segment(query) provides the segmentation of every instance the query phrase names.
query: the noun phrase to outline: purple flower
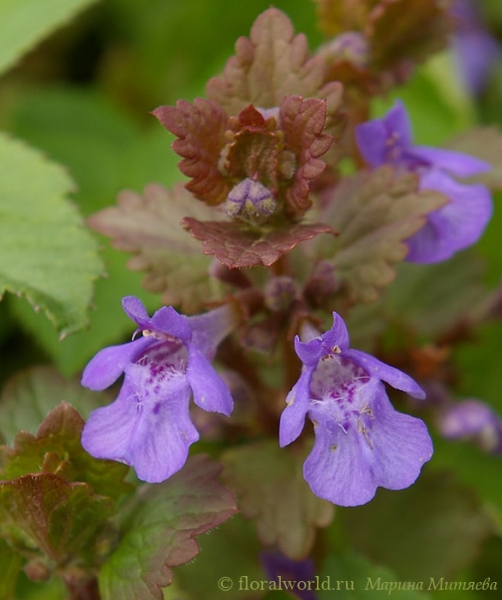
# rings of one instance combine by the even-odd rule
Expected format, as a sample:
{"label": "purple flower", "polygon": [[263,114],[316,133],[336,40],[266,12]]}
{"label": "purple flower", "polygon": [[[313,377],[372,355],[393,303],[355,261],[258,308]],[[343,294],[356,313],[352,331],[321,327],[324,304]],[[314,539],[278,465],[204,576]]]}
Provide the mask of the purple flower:
{"label": "purple flower", "polygon": [[448,197],[449,203],[429,214],[425,225],[406,241],[409,248],[407,260],[418,263],[432,263],[446,260],[458,251],[466,248],[476,242],[482,234],[492,215],[492,199],[489,191],[485,186],[478,184],[460,184],[453,177],[468,177],[482,173],[491,168],[489,164],[479,159],[453,151],[413,145],[411,127],[407,113],[402,103],[398,100],[392,109],[381,119],[376,119],[359,125],[356,129],[357,144],[362,155],[370,166],[376,167],[386,163],[398,168],[415,172],[420,176],[420,189],[436,190]]}
{"label": "purple flower", "polygon": [[439,427],[443,436],[449,439],[466,439],[473,440],[486,452],[496,455],[502,454],[502,419],[486,404],[478,400],[469,399],[451,405],[439,416]]}
{"label": "purple flower", "polygon": [[189,400],[192,393],[195,404],[205,410],[231,414],[233,403],[228,388],[210,364],[218,344],[230,331],[233,325],[232,308],[225,306],[202,315],[187,317],[180,315],[171,307],[163,306],[150,318],[140,300],[134,297],[125,297],[122,302],[125,313],[139,326],[135,333],[142,332],[142,337],[125,344],[102,349],[87,365],[82,375],[82,385],[93,390],[103,390],[115,382],[123,372],[125,377],[117,399],[111,404],[92,412],[83,430],[82,445],[94,457],[117,460],[135,467],[139,479],[150,482],[161,482],[183,467],[187,458],[189,446],[200,437],[189,417]]}
{"label": "purple flower", "polygon": [[334,322],[332,328],[322,335],[312,331],[307,334],[309,340],[305,343],[295,338],[295,349],[303,364],[302,374],[286,399],[287,406],[280,419],[280,443],[282,447],[294,441],[302,431],[307,413],[314,425],[315,444],[304,465],[304,476],[315,495],[342,506],[356,506],[372,500],[378,486],[396,490],[408,487],[416,480],[423,464],[432,457],[432,444],[425,425],[421,420],[395,411],[388,398],[383,382],[416,398],[424,398],[425,394],[415,381],[402,372],[361,351],[350,349],[347,329],[340,316],[333,312]]}
{"label": "purple flower", "polygon": [[460,77],[467,89],[474,95],[478,95],[483,91],[491,70],[497,60],[499,60],[502,54],[500,46],[495,37],[490,34],[481,19],[475,2],[468,0],[456,0],[451,12],[457,21],[457,27],[452,42]]}
{"label": "purple flower", "polygon": [[[261,552],[261,562],[268,580],[276,584],[276,589],[286,589],[296,597],[301,600],[316,600],[317,596],[311,588],[315,582],[315,567],[314,562],[310,559],[300,560],[296,561],[289,558],[278,551]],[[268,589],[275,589],[272,586]]]}

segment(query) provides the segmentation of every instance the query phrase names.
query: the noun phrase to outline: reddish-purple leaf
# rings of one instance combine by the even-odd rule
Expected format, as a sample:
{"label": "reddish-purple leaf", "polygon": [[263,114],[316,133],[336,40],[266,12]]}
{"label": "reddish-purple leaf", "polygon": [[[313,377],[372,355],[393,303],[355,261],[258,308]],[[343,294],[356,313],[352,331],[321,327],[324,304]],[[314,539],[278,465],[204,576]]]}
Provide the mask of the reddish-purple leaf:
{"label": "reddish-purple leaf", "polygon": [[192,179],[185,186],[190,191],[199,199],[211,205],[217,205],[225,200],[231,187],[217,168],[221,150],[225,144],[225,133],[227,125],[227,116],[224,110],[215,102],[197,97],[193,104],[181,99],[177,102],[176,107],[170,106],[160,106],[151,113],[158,118],[162,125],[179,138],[171,144],[175,152],[184,159],[178,164],[181,172]]}
{"label": "reddish-purple leaf", "polygon": [[286,192],[288,207],[293,214],[302,215],[313,204],[309,198],[309,182],[321,174],[325,167],[325,163],[318,158],[328,151],[332,143],[332,136],[323,133],[326,119],[326,102],[314,98],[304,99],[298,96],[287,96],[281,104],[280,111],[281,129],[284,133],[284,137],[287,148],[295,153],[297,160],[297,165],[295,170],[294,183]]}
{"label": "reddish-purple leaf", "polygon": [[251,519],[256,519],[256,528],[261,542],[266,545],[277,545],[282,552],[293,559],[301,559],[307,555],[314,541],[316,528],[328,526],[333,517],[334,508],[332,504],[315,496],[311,491],[303,476],[303,463],[305,456],[293,453],[286,449],[280,449],[275,441],[267,441],[249,444],[227,451],[223,458],[225,465],[224,478],[240,498],[240,507],[244,516]]}
{"label": "reddish-purple leaf", "polygon": [[14,449],[4,446],[0,446],[1,475],[2,479],[15,479],[30,473],[52,473],[67,481],[74,482],[84,482],[91,485],[96,493],[116,499],[123,494],[131,491],[131,484],[122,481],[128,471],[128,467],[121,463],[93,458],[84,450],[80,442],[84,421],[77,411],[64,401],[49,413],[41,425],[36,436],[24,431],[19,432],[14,441]]}
{"label": "reddish-purple leaf", "polygon": [[202,250],[204,254],[214,255],[221,262],[230,268],[245,268],[259,265],[270,266],[282,256],[290,251],[301,242],[312,238],[322,233],[333,233],[330,226],[319,223],[309,224],[303,223],[291,225],[282,229],[260,230],[247,228],[241,223],[220,222],[210,221],[204,222],[188,217],[183,220],[183,226],[197,239],[203,241]]}
{"label": "reddish-purple leaf", "polygon": [[270,108],[279,107],[284,97],[288,95],[322,98],[327,99],[327,111],[331,123],[339,120],[338,110],[341,102],[342,86],[335,81],[325,85],[325,62],[320,56],[310,58],[306,39],[303,34],[294,35],[294,30],[291,22],[285,14],[276,8],[271,8],[258,16],[251,30],[250,38],[240,37],[235,46],[235,56],[229,59],[222,75],[211,79],[206,86],[207,96],[219,104],[231,115],[236,115],[244,108],[250,104],[260,108]]}

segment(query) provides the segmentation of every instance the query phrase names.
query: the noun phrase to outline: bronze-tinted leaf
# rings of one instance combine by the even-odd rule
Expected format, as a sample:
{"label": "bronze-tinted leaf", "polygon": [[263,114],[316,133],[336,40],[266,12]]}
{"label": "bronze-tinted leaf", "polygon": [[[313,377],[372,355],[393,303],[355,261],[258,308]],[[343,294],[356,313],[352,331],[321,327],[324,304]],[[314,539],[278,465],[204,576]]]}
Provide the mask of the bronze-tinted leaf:
{"label": "bronze-tinted leaf", "polygon": [[179,138],[172,143],[173,150],[184,159],[178,164],[181,172],[192,179],[185,185],[187,189],[193,193],[195,197],[211,205],[216,205],[224,201],[230,189],[230,185],[223,177],[218,169],[218,162],[221,151],[225,143],[225,134],[227,123],[227,116],[225,112],[217,103],[201,98],[196,98],[193,104],[184,100],[179,100],[175,106],[160,106],[151,113],[157,117],[164,127]]}
{"label": "bronze-tinted leaf", "polygon": [[217,212],[194,200],[193,196],[179,184],[170,191],[159,185],[149,184],[142,195],[127,190],[119,193],[117,206],[106,208],[91,216],[88,220],[89,225],[94,229],[110,237],[112,245],[121,250],[135,254],[128,264],[130,269],[147,272],[141,284],[150,292],[161,293],[164,303],[181,307],[184,312],[189,313],[197,312],[205,302],[221,299],[222,285],[207,274],[212,260],[200,253],[200,246],[181,226],[182,218],[188,215],[204,219],[217,219]]}
{"label": "bronze-tinted leaf", "polygon": [[276,441],[266,441],[253,443],[227,451],[222,460],[226,466],[224,477],[240,499],[240,507],[244,516],[251,519],[256,519],[257,534],[264,545],[278,545],[282,552],[293,559],[303,559],[310,550],[314,541],[316,528],[328,526],[333,517],[334,507],[331,503],[316,497],[311,491],[303,476],[303,463],[305,456],[294,454],[288,449],[280,449]]}
{"label": "bronze-tinted leaf", "polygon": [[221,262],[230,268],[243,268],[261,265],[268,267],[278,260],[281,256],[289,252],[302,241],[308,240],[322,233],[333,233],[330,226],[319,223],[308,224],[304,223],[290,225],[284,228],[275,228],[268,230],[247,228],[243,223],[237,223],[209,221],[204,222],[188,217],[183,220],[183,225],[191,234],[195,238],[202,241],[202,250],[204,254],[213,255]]}
{"label": "bronze-tinted leaf", "polygon": [[446,197],[435,191],[417,191],[418,179],[412,172],[397,177],[390,166],[383,166],[371,172],[363,172],[341,181],[329,203],[321,214],[321,220],[331,226],[338,237],[312,242],[307,251],[317,259],[328,259],[333,265],[338,278],[345,291],[345,299],[349,304],[374,301],[378,296],[378,290],[391,282],[395,275],[392,265],[403,260],[408,250],[404,241],[424,225],[427,213],[444,205],[447,201]]}

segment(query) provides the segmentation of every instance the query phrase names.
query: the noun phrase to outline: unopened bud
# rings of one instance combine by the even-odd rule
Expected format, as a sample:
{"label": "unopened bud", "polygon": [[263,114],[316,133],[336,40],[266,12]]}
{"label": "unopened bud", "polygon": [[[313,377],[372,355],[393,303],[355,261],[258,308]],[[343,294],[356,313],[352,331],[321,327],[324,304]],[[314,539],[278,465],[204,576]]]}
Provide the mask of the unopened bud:
{"label": "unopened bud", "polygon": [[224,207],[228,215],[232,217],[241,217],[247,219],[253,219],[267,217],[273,213],[277,205],[277,203],[271,191],[259,182],[250,178],[246,178],[235,186],[229,193]]}
{"label": "unopened bud", "polygon": [[264,289],[264,298],[266,306],[271,310],[274,311],[284,310],[290,307],[297,295],[297,286],[295,282],[291,277],[285,276],[278,276],[270,279]]}

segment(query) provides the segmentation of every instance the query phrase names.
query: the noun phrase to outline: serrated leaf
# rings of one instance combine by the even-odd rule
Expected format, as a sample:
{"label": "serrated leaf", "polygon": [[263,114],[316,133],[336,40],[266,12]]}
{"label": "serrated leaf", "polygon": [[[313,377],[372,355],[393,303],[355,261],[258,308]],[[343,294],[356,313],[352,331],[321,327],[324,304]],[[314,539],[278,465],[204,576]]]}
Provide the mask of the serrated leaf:
{"label": "serrated leaf", "polygon": [[96,0],[45,0],[41,2],[37,0],[3,0],[0,5],[0,74],[11,68],[22,55],[28,51],[43,38],[75,16],[78,12],[94,3]]}
{"label": "serrated leaf", "polygon": [[224,110],[216,103],[202,98],[196,98],[193,104],[181,99],[176,103],[176,107],[170,106],[160,106],[152,112],[166,129],[178,137],[172,144],[173,150],[184,159],[179,164],[180,171],[186,176],[191,178],[186,187],[194,196],[210,205],[217,205],[225,200],[232,185],[223,177],[218,168],[218,160],[226,141],[225,136],[228,117]]}
{"label": "serrated leaf", "polygon": [[[243,597],[244,591],[239,591],[236,583],[243,574],[247,575],[250,581],[264,579],[264,574],[259,561],[261,547],[257,539],[251,523],[243,519],[239,513],[224,523],[209,535],[200,537],[201,552],[193,562],[176,569],[173,585],[188,593],[188,600],[222,600],[222,590],[217,583],[224,577],[228,578],[234,582],[234,589],[224,593],[231,600],[238,600]],[[182,600],[186,597],[180,594],[165,595],[172,600]],[[172,590],[170,586],[164,592]]]}
{"label": "serrated leaf", "polygon": [[476,556],[483,541],[493,529],[493,523],[471,489],[459,484],[448,471],[432,472],[426,471],[415,485],[397,494],[382,490],[370,504],[342,513],[341,517],[354,547],[378,564],[382,564],[393,569],[400,578],[409,581],[429,581],[429,578],[450,578]]}
{"label": "serrated leaf", "polygon": [[322,233],[332,233],[331,227],[320,223],[308,224],[294,224],[286,228],[263,230],[249,229],[239,223],[208,221],[202,222],[187,216],[183,221],[183,226],[190,232],[193,237],[202,241],[202,253],[209,255],[213,255],[221,262],[230,268],[245,268],[259,265],[270,266],[283,255],[289,252],[302,241],[308,240]]}
{"label": "serrated leaf", "polygon": [[55,562],[61,561],[68,555],[87,553],[97,542],[97,535],[106,520],[113,513],[113,505],[110,498],[94,495],[91,485],[83,483],[69,483],[60,477],[51,473],[37,473],[25,475],[12,481],[0,481],[0,530],[4,536],[20,547],[24,544],[28,547],[34,544]]}
{"label": "serrated leaf", "polygon": [[41,472],[55,474],[59,477],[71,482],[84,482],[90,484],[96,493],[116,499],[124,493],[130,491],[131,485],[122,481],[129,468],[125,465],[112,461],[95,459],[84,450],[80,442],[84,421],[77,411],[63,401],[46,417],[38,430],[37,437],[23,431],[19,432],[14,441],[14,448],[0,446],[0,459],[2,463],[1,475],[3,479],[14,479],[29,473]]}
{"label": "serrated leaf", "polygon": [[0,398],[0,432],[4,444],[12,444],[18,432],[23,431],[35,434],[43,421],[52,409],[63,401],[67,402],[76,409],[86,419],[90,411],[111,401],[109,395],[105,393],[97,393],[81,386],[79,379],[65,380],[54,368],[47,366],[38,366],[17,373],[5,383]]}
{"label": "serrated leaf", "polygon": [[144,486],[131,513],[130,518],[124,525],[119,544],[101,570],[99,577],[100,592],[104,600],[159,600],[163,597],[161,588],[170,585],[172,578],[171,568],[184,564],[194,558],[200,550],[195,537],[217,526],[236,512],[235,499],[216,479],[221,467],[204,456],[198,455],[189,460],[183,469],[164,483]]}
{"label": "serrated leaf", "polygon": [[323,133],[326,119],[326,102],[314,98],[304,99],[299,96],[291,96],[285,98],[281,104],[280,115],[281,126],[287,148],[293,151],[297,159],[297,163],[294,178],[294,184],[286,191],[286,200],[291,213],[302,216],[312,204],[309,198],[309,183],[323,172],[325,165],[324,161],[319,158],[329,150],[332,142],[332,136]]}
{"label": "serrated leaf", "polygon": [[0,208],[2,215],[0,226],[0,292],[9,291],[26,297],[36,310],[44,310],[62,336],[82,328],[87,324],[87,311],[92,295],[92,281],[102,273],[103,266],[97,252],[97,245],[84,227],[76,210],[67,200],[67,194],[75,187],[69,176],[60,166],[47,160],[41,153],[4,135],[0,135]]}
{"label": "serrated leaf", "polygon": [[89,225],[94,229],[112,238],[111,243],[115,248],[135,254],[128,264],[130,269],[148,272],[142,282],[144,288],[153,293],[162,293],[163,303],[171,305],[180,305],[184,313],[196,313],[203,304],[221,298],[222,288],[218,281],[209,277],[208,272],[212,260],[200,253],[200,246],[181,226],[181,219],[187,215],[215,216],[206,206],[195,201],[194,197],[180,185],[168,190],[159,185],[151,184],[146,187],[143,196],[126,190],[119,195],[117,206],[107,208],[91,216],[88,220]]}
{"label": "serrated leaf", "polygon": [[331,261],[345,291],[346,300],[351,303],[376,301],[380,288],[389,284],[396,277],[392,265],[404,259],[408,250],[404,241],[424,225],[427,214],[445,204],[449,200],[441,194],[433,191],[417,191],[418,178],[410,173],[396,177],[391,167],[383,166],[371,172],[363,172],[341,181],[325,210],[320,213],[321,220],[331,226],[338,234],[336,238],[323,238],[323,243],[315,242],[309,252],[319,259],[326,259]]}
{"label": "serrated leaf", "polygon": [[207,96],[225,109],[228,114],[236,115],[249,104],[262,108],[278,107],[285,95],[297,95],[305,97],[327,98],[328,104],[328,115],[334,115],[340,103],[342,91],[340,84],[332,83],[324,87],[324,62],[320,57],[310,58],[305,35],[299,34],[295,36],[292,24],[286,15],[276,8],[270,8],[257,18],[251,29],[250,38],[240,37],[235,45],[236,55],[229,59],[222,76],[210,79],[206,87]]}
{"label": "serrated leaf", "polygon": [[[371,594],[371,598],[382,598],[390,595],[401,600],[431,600],[431,595],[416,589],[408,589],[405,584],[400,588],[396,587],[401,584],[400,579],[394,572],[387,568],[371,564],[368,560],[354,553],[348,552],[337,554],[330,554],[324,562],[320,577],[321,582],[329,581],[336,592],[336,600],[366,600]],[[331,600],[333,591],[328,591],[321,587],[319,594],[319,600]],[[416,588],[420,581],[409,582]],[[421,586],[427,588],[429,579]],[[390,585],[395,586],[389,591]]]}
{"label": "serrated leaf", "polygon": [[255,519],[259,539],[266,545],[276,544],[284,554],[293,559],[302,559],[308,554],[314,541],[316,527],[328,526],[333,517],[334,508],[332,504],[315,496],[302,476],[304,457],[280,448],[275,441],[253,443],[227,451],[222,458],[225,465],[224,478],[240,499],[240,509],[246,518]]}

